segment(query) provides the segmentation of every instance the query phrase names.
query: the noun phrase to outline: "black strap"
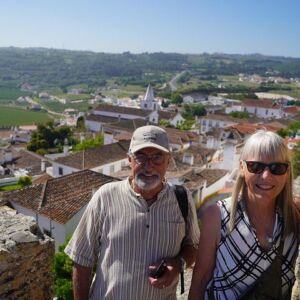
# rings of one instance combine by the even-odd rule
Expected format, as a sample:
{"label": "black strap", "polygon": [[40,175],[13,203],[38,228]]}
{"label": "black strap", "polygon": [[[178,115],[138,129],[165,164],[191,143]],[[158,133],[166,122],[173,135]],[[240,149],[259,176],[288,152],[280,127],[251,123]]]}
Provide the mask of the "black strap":
{"label": "black strap", "polygon": [[175,192],[177,201],[183,217],[185,221],[186,222],[187,222],[188,210],[188,203],[187,192],[185,188],[183,186],[179,185],[175,185]]}
{"label": "black strap", "polygon": [[[183,186],[179,185],[175,185],[175,193],[178,204],[185,222],[185,223],[187,222],[188,210],[188,203],[187,192],[185,188]],[[182,271],[180,272],[181,290],[181,294],[185,293],[184,292],[184,272]]]}

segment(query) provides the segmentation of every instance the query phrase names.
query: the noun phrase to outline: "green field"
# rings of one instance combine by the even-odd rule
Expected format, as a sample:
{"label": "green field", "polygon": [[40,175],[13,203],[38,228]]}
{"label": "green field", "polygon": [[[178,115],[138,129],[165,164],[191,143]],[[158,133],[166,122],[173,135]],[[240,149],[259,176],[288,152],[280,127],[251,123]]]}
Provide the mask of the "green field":
{"label": "green field", "polygon": [[19,108],[14,108],[0,105],[0,126],[26,125],[36,124],[39,123],[44,123],[50,120],[52,120],[51,119],[47,113],[30,111],[27,111],[23,109]]}
{"label": "green field", "polygon": [[28,92],[26,92],[20,91],[19,89],[15,88],[0,87],[0,100],[15,100],[21,96],[28,96],[32,94]]}

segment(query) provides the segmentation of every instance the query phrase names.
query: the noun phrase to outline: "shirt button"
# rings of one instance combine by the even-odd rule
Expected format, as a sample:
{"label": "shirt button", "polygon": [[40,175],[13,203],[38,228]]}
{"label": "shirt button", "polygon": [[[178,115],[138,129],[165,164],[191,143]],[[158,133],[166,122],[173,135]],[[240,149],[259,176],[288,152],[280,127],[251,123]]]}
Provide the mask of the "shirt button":
{"label": "shirt button", "polygon": [[150,227],[148,223],[146,226],[146,228],[149,228]]}

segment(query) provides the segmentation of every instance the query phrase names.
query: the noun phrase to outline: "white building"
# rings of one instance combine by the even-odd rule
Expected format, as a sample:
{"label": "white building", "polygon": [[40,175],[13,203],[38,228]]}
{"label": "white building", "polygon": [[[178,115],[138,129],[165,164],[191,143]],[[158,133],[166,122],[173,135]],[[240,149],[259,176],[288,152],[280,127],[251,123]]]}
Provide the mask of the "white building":
{"label": "white building", "polygon": [[58,158],[52,161],[52,177],[59,177],[76,172],[80,170],[88,169],[107,175],[119,171],[128,164],[127,154],[129,147],[129,141],[121,141],[116,143],[98,146],[94,148],[81,151],[75,153],[71,153],[62,157],[58,157]]}
{"label": "white building", "polygon": [[18,213],[33,217],[36,221],[42,232],[52,237],[55,241],[55,248],[58,252],[58,247],[64,243],[66,239],[73,233],[78,224],[89,201],[96,190],[105,183],[118,180],[89,170],[85,170],[79,172],[58,178],[49,179],[43,183],[37,184],[18,190],[10,192],[5,194],[4,201],[9,203]]}
{"label": "white building", "polygon": [[282,107],[274,101],[266,99],[261,99],[257,100],[246,100],[239,104],[234,104],[226,108],[225,112],[228,114],[235,111],[240,112],[247,112],[251,115],[255,115],[259,118],[280,118],[283,116]]}

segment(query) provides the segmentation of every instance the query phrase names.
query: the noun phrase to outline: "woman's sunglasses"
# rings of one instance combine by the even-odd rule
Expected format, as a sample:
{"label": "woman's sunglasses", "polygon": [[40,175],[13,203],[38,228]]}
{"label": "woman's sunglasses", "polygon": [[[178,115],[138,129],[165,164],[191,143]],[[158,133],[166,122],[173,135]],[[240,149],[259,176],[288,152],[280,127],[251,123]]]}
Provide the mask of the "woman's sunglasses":
{"label": "woman's sunglasses", "polygon": [[274,163],[266,164],[261,162],[253,161],[245,161],[247,168],[250,173],[259,174],[263,173],[266,167],[268,167],[269,170],[272,174],[277,175],[282,175],[286,173],[288,169],[289,164],[287,163]]}

